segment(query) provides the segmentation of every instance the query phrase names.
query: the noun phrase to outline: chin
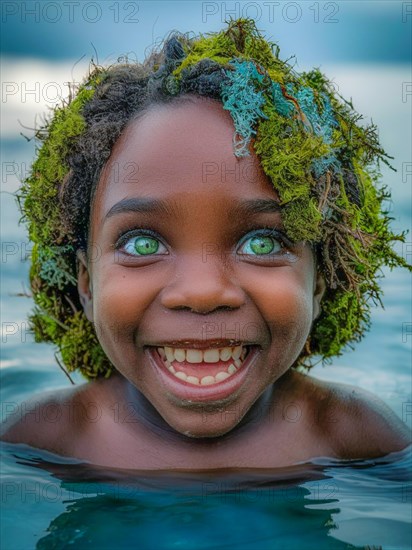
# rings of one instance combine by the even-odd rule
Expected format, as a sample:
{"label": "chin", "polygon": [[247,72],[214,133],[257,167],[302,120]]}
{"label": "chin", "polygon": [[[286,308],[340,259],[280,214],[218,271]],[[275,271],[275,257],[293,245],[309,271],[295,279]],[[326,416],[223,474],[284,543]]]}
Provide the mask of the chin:
{"label": "chin", "polygon": [[209,422],[205,422],[202,418],[190,423],[185,423],[185,424],[169,422],[168,423],[172,428],[182,435],[193,440],[198,439],[208,439],[220,437],[232,431],[237,425],[237,423],[226,425],[219,421],[220,413],[217,413],[217,421],[213,422],[209,417]]}
{"label": "chin", "polygon": [[191,431],[190,430],[182,432],[181,433],[186,436],[192,439],[201,439],[206,438],[210,439],[213,438],[220,437],[230,432],[234,427],[230,427],[230,428],[218,430],[210,430],[206,432],[206,431],[199,430]]}

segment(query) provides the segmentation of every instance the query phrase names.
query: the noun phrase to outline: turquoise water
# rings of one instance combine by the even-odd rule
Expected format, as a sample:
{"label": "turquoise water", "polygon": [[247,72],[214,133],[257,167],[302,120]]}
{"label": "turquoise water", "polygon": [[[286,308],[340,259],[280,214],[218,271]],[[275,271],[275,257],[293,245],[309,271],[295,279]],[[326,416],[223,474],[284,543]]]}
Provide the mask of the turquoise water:
{"label": "turquoise water", "polygon": [[[270,471],[224,471],[192,474],[154,473],[99,468],[76,460],[67,459],[26,446],[2,443],[1,448],[2,504],[0,545],[2,549],[135,548],[146,550],[185,549],[287,550],[359,548],[410,549],[412,545],[411,520],[412,511],[411,448],[376,460],[343,462],[320,459],[314,463]],[[19,217],[12,193],[18,185],[12,179],[1,197],[1,230],[5,246],[2,250],[2,350],[0,369],[1,420],[11,413],[24,399],[38,392],[68,387],[70,383],[56,364],[51,345],[35,344],[27,328],[27,316],[32,306],[31,300],[13,295],[28,290],[28,262],[22,261],[30,249],[24,228],[16,225]],[[384,309],[377,308],[372,311],[372,328],[363,341],[325,368],[314,367],[312,374],[320,378],[357,385],[374,393],[385,402],[410,426],[412,421],[411,368],[411,343],[412,339],[410,275],[405,270],[383,271]],[[392,183],[399,196],[394,203],[394,227],[400,230],[410,226],[410,198],[399,178]],[[2,143],[2,151],[17,163],[26,162],[29,155],[13,143]],[[397,248],[410,262],[412,251],[411,236],[406,244]],[[73,375],[76,384],[85,382],[80,375]]]}
{"label": "turquoise water", "polygon": [[[412,478],[412,448],[374,460],[338,461],[325,458],[287,468],[268,470],[224,470],[186,473],[137,471],[99,467],[79,460],[66,458],[21,444],[0,443],[1,491],[2,508],[0,546],[4,550],[87,548],[112,549],[173,550],[262,550],[347,549],[351,548],[397,550],[411,548]],[[64,387],[64,376],[59,369],[32,365],[28,368],[11,366],[0,370],[1,417],[5,418],[25,397],[46,389]]]}
{"label": "turquoise water", "polygon": [[2,443],[2,526],[1,541],[3,549],[119,548],[203,550],[336,549],[359,548],[410,549],[411,545],[411,448],[376,460],[352,461],[317,460],[313,463],[269,471],[243,471],[223,470],[205,473],[142,472],[102,468],[34,449],[28,446]]}

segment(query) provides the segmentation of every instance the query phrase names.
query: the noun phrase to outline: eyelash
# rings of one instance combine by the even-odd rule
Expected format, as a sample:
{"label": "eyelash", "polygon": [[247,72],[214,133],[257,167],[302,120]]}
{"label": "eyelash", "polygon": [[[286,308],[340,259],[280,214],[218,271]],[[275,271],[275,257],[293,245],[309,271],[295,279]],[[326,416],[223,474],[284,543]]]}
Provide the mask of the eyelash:
{"label": "eyelash", "polygon": [[[278,255],[283,255],[288,253],[290,249],[294,247],[295,243],[288,238],[283,232],[275,228],[268,226],[252,229],[246,233],[247,238],[242,239],[241,244],[242,245],[250,239],[254,237],[264,236],[265,237],[269,236],[278,241],[281,247],[281,251],[274,254]],[[117,236],[116,242],[114,246],[115,251],[119,249],[134,237],[147,236],[154,238],[165,246],[159,234],[154,230],[147,228],[138,228],[134,227],[126,230],[121,230]],[[157,255],[135,255],[125,252],[128,256],[141,257],[152,257]],[[266,258],[272,255],[271,253],[264,255],[254,255],[254,257],[259,257]]]}

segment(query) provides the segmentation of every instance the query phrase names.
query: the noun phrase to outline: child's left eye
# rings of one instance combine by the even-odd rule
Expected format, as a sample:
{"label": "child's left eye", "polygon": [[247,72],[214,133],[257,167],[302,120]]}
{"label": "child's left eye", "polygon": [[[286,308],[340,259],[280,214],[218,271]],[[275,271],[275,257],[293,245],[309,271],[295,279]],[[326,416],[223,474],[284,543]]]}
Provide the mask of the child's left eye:
{"label": "child's left eye", "polygon": [[279,232],[274,229],[267,229],[256,231],[255,234],[242,241],[247,245],[243,247],[246,251],[242,254],[264,256],[281,253],[285,247],[285,239]]}

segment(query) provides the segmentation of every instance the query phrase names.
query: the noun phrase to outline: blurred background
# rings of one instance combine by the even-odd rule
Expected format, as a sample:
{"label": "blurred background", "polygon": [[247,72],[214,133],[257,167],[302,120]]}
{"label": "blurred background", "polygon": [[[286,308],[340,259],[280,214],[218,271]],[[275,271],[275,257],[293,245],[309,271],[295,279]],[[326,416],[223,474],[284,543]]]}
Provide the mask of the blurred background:
{"label": "blurred background", "polygon": [[[34,157],[35,147],[32,130],[42,115],[68,95],[70,82],[81,82],[91,59],[106,65],[122,57],[140,60],[173,29],[196,34],[220,30],[228,17],[253,17],[268,40],[279,44],[281,59],[292,58],[298,72],[317,66],[330,78],[341,95],[352,100],[356,110],[378,125],[382,145],[393,158],[395,172],[383,165],[383,180],[392,190],[391,214],[395,231],[409,230],[411,226],[411,184],[412,180],[411,143],[411,112],[412,98],[411,41],[412,2],[382,1],[317,2],[312,0],[296,2],[104,1],[97,2],[79,1],[52,2],[44,1],[2,1],[1,66],[2,91],[1,114],[1,224],[2,246],[1,272],[2,350],[1,366],[3,399],[21,399],[34,391],[68,386],[70,382],[56,364],[53,346],[35,343],[27,328],[27,316],[32,307],[32,299],[15,295],[29,291],[27,256],[31,249],[24,226],[19,224],[19,214],[13,194],[28,171]],[[412,348],[411,279],[406,270],[383,271],[384,309],[374,307],[371,330],[362,342],[326,367],[316,366],[311,373],[321,378],[358,385],[378,395],[406,422],[411,426],[412,410],[411,384]],[[409,233],[405,245],[398,243],[394,248],[412,263],[412,238]],[[84,383],[82,376],[73,375],[75,382]]]}

